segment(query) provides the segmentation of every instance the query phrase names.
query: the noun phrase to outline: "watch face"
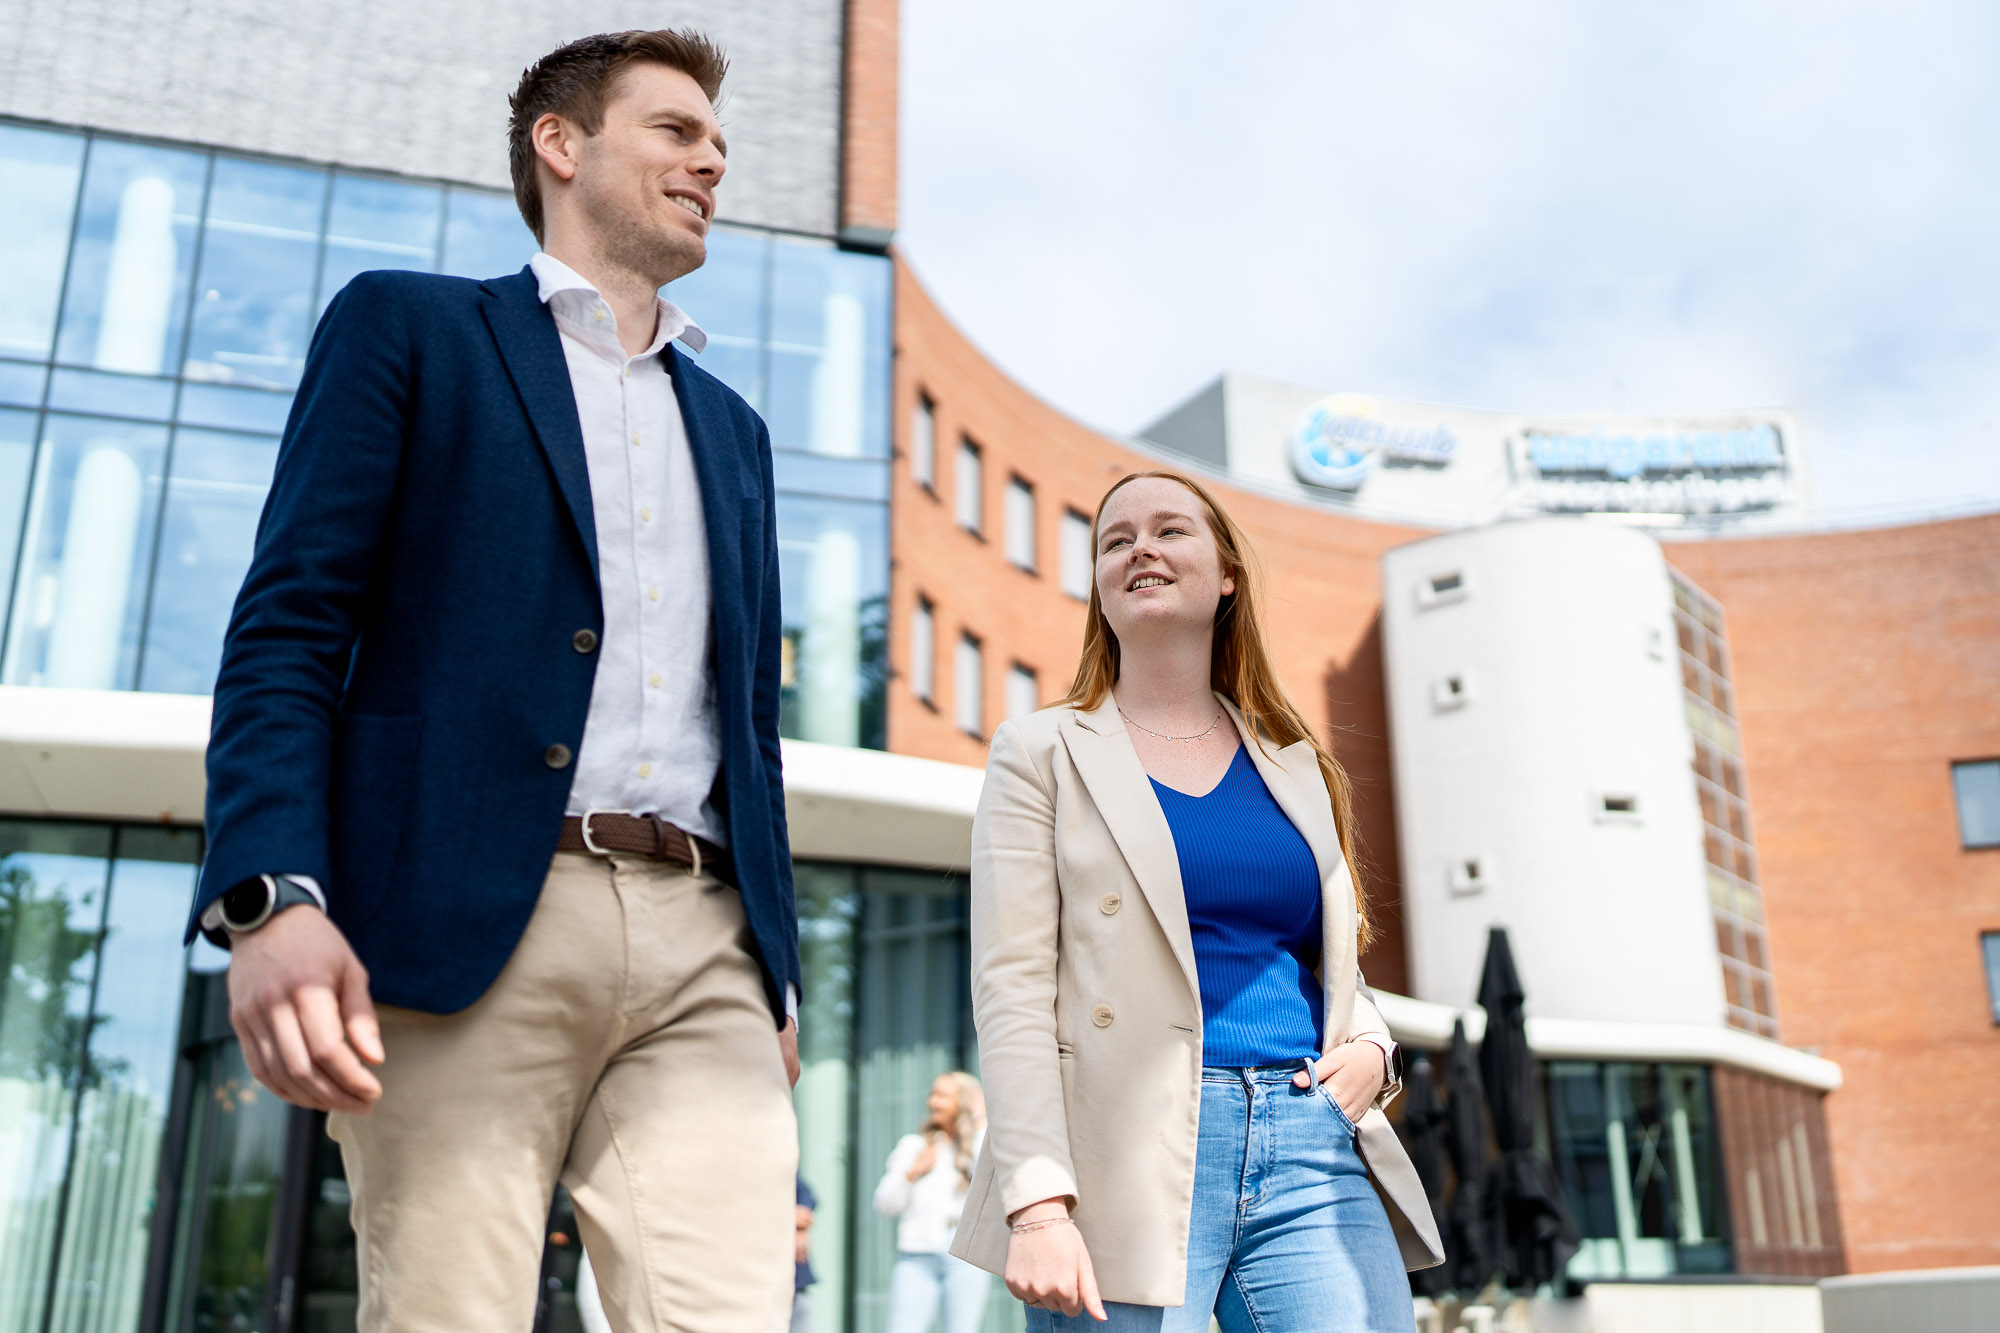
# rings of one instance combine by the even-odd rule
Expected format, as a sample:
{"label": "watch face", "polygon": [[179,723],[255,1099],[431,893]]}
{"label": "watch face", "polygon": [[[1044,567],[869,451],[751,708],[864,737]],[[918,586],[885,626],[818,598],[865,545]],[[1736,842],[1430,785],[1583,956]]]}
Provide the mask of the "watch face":
{"label": "watch face", "polygon": [[262,876],[237,884],[222,895],[222,912],[225,925],[239,927],[255,922],[265,911],[271,895],[270,884]]}

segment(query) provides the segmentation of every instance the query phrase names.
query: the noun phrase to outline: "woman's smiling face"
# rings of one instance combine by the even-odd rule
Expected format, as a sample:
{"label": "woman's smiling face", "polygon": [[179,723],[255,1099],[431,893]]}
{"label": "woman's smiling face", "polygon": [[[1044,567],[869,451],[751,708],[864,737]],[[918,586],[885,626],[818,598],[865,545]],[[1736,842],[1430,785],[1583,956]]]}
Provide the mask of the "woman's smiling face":
{"label": "woman's smiling face", "polygon": [[1220,599],[1235,592],[1235,581],[1226,572],[1201,498],[1176,481],[1148,476],[1131,482],[1114,492],[1103,507],[1098,527],[1095,572],[1099,602],[1114,634],[1123,642],[1131,630],[1156,630],[1179,624],[1205,628],[1213,625]]}

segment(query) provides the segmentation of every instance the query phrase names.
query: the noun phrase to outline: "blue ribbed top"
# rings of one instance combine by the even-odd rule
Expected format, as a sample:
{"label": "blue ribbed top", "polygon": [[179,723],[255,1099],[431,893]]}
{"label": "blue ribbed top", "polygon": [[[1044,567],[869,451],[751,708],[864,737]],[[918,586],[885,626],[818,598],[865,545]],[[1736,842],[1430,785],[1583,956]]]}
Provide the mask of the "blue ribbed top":
{"label": "blue ribbed top", "polygon": [[1191,796],[1152,780],[1175,843],[1189,917],[1204,1017],[1203,1064],[1247,1068],[1290,1063],[1319,1055],[1324,993],[1312,970],[1321,948],[1322,914],[1318,869],[1312,850],[1268,790],[1243,745],[1218,785],[1203,796]]}

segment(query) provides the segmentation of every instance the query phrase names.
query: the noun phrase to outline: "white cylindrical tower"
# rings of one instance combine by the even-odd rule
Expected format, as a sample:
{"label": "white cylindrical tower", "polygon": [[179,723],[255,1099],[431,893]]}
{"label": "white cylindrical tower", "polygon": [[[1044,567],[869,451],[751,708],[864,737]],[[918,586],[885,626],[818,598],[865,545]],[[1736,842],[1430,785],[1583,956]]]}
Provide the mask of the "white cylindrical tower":
{"label": "white cylindrical tower", "polygon": [[1412,987],[1417,997],[1458,1006],[1472,1003],[1490,926],[1507,926],[1534,1015],[1721,1025],[1726,1008],[1705,880],[1701,815],[1690,765],[1693,749],[1675,646],[1672,585],[1659,543],[1636,529],[1588,519],[1539,519],[1454,532],[1395,549],[1384,557],[1383,637]]}

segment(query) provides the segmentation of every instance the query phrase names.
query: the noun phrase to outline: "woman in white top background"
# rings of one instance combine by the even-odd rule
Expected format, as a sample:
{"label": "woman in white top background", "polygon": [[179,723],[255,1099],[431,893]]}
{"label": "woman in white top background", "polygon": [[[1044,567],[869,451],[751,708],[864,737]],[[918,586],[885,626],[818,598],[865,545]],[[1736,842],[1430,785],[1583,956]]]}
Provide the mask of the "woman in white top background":
{"label": "woman in white top background", "polygon": [[873,1201],[879,1214],[897,1219],[897,1254],[889,1289],[887,1333],[928,1333],[941,1303],[943,1312],[942,1333],[977,1333],[983,1320],[991,1275],[949,1253],[985,1133],[984,1094],[976,1077],[955,1070],[941,1075],[932,1084],[927,1103],[928,1118],[921,1131],[903,1137],[891,1152]]}

